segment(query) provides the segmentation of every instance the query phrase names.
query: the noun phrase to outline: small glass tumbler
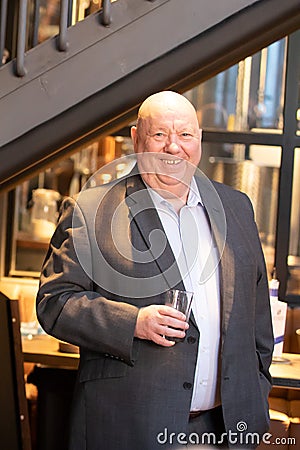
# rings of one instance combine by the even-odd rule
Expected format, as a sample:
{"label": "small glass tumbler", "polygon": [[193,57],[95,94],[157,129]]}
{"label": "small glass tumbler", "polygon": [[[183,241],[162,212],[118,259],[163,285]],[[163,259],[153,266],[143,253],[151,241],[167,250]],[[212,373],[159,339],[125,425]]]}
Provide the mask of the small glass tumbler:
{"label": "small glass tumbler", "polygon": [[[175,289],[172,289],[165,292],[164,297],[164,301],[165,305],[176,309],[184,314],[185,314],[187,323],[189,319],[191,311],[193,296],[193,292],[179,290]],[[165,339],[170,340],[177,342],[181,342],[184,341],[184,338],[181,338],[165,336]]]}

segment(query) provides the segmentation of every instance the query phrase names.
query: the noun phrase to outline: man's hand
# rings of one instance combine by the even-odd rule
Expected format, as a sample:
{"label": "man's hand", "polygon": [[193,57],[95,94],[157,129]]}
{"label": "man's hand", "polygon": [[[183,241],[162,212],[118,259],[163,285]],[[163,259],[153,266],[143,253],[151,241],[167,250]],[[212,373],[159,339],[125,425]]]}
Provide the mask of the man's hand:
{"label": "man's hand", "polygon": [[166,347],[172,347],[176,342],[167,340],[164,336],[181,338],[185,338],[185,330],[187,330],[189,326],[187,322],[184,314],[169,306],[161,305],[151,305],[140,309],[137,318],[135,333],[135,337],[142,339],[152,340],[153,342]]}

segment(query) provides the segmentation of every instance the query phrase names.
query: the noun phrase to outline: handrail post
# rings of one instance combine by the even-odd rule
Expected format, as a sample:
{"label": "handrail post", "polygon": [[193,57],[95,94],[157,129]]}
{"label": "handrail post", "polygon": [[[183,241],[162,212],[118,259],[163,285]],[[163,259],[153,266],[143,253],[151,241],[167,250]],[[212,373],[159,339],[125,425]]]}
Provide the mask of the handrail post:
{"label": "handrail post", "polygon": [[108,27],[111,23],[111,1],[109,0],[102,0],[102,9],[101,20],[101,24]]}
{"label": "handrail post", "polygon": [[7,6],[8,0],[2,0],[1,4],[0,19],[0,68],[2,65],[2,63],[5,45],[6,33],[7,12]]}
{"label": "handrail post", "polygon": [[67,27],[70,27],[72,24],[72,18],[73,4],[73,0],[69,0],[68,5],[68,14]]}
{"label": "handrail post", "polygon": [[60,12],[60,16],[59,33],[57,46],[59,51],[65,51],[68,49],[67,34],[69,11],[68,6],[69,0],[61,0]]}
{"label": "handrail post", "polygon": [[25,76],[27,72],[24,65],[25,57],[25,43],[26,39],[27,9],[27,0],[20,0],[19,7],[18,23],[17,44],[16,68],[16,75],[20,77]]}

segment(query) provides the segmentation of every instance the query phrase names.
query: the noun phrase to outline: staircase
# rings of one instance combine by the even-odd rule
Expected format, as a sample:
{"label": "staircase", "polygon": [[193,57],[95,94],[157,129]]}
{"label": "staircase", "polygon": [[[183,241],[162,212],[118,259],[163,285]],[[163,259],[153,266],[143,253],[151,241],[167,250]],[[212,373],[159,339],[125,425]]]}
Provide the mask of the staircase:
{"label": "staircase", "polygon": [[181,92],[209,78],[240,60],[299,28],[300,18],[299,0],[230,0],[223,2],[219,0],[119,0],[112,3],[103,1],[103,8],[72,27],[62,27],[59,35],[42,43],[5,65],[0,70],[0,190],[4,191],[13,187],[25,177],[47,166],[56,159],[70,153],[78,143],[89,140],[96,134],[107,134],[123,126],[135,117],[138,105],[146,96],[158,90],[173,89]]}

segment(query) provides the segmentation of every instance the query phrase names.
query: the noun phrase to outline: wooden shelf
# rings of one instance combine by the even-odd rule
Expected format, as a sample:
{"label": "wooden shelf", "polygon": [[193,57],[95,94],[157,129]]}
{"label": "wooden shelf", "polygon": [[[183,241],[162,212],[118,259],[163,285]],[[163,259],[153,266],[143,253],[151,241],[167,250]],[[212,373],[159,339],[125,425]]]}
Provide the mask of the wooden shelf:
{"label": "wooden shelf", "polygon": [[24,336],[22,339],[22,345],[24,360],[26,362],[30,362],[45,365],[50,367],[61,368],[77,369],[79,362],[79,353],[66,353],[59,351],[59,341],[54,338],[47,335],[40,335],[34,337],[30,340]]}
{"label": "wooden shelf", "polygon": [[30,249],[47,250],[49,246],[50,239],[40,239],[36,238],[32,235],[30,233],[22,232],[18,232],[16,241],[17,247],[25,249]]}

